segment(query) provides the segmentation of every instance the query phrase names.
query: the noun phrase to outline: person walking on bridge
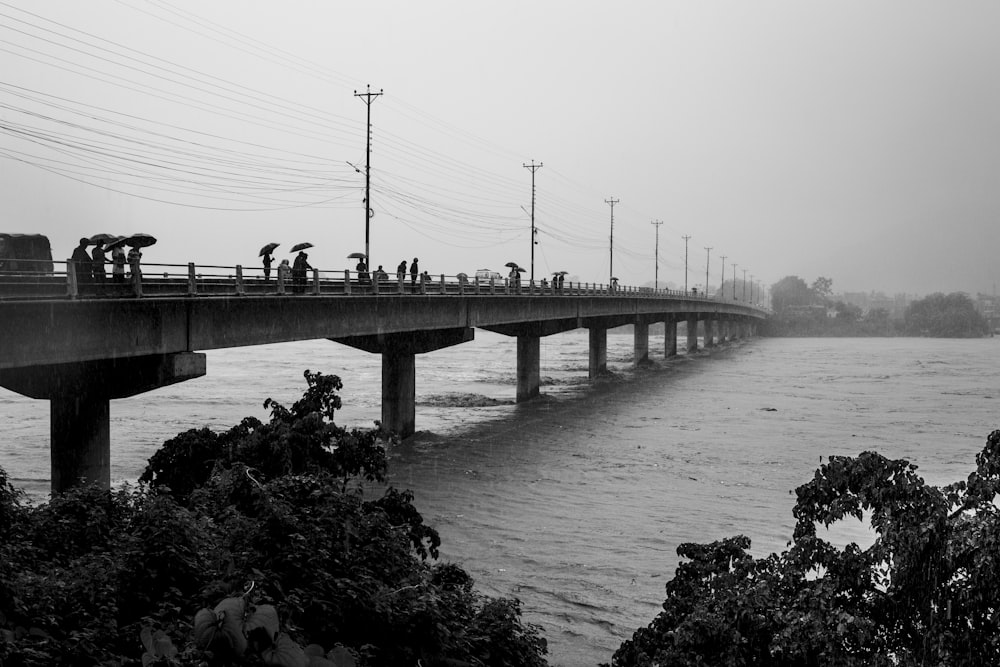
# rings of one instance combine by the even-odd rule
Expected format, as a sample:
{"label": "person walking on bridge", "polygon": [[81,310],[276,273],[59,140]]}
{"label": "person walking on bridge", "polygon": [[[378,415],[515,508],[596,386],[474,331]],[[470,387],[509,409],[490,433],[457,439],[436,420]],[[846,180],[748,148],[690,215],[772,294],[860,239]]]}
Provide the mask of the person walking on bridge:
{"label": "person walking on bridge", "polygon": [[92,259],[86,250],[89,243],[89,238],[81,238],[79,244],[74,250],[71,256],[74,274],[76,278],[77,288],[77,294],[80,295],[89,290],[90,280],[92,273],[91,265]]}
{"label": "person walking on bridge", "polygon": [[123,247],[119,244],[112,249],[112,272],[113,282],[117,285],[124,285],[125,279],[125,275],[126,255]]}
{"label": "person walking on bridge", "polygon": [[302,251],[296,257],[292,266],[293,293],[305,293],[306,287],[306,281],[307,271],[313,269],[307,260],[308,254]]}
{"label": "person walking on bridge", "polygon": [[103,241],[98,240],[92,252],[92,272],[96,294],[102,295],[105,294],[106,288],[107,274],[105,265],[106,259]]}
{"label": "person walking on bridge", "polygon": [[416,288],[416,284],[419,273],[418,262],[418,258],[414,257],[412,263],[410,264],[409,271],[411,278],[411,287]]}
{"label": "person walking on bridge", "polygon": [[266,252],[262,255],[263,275],[265,281],[269,281],[273,259],[272,255],[268,252]]}
{"label": "person walking on bridge", "polygon": [[405,277],[407,270],[407,261],[403,259],[397,267],[397,279],[398,283],[402,284],[405,279]]}

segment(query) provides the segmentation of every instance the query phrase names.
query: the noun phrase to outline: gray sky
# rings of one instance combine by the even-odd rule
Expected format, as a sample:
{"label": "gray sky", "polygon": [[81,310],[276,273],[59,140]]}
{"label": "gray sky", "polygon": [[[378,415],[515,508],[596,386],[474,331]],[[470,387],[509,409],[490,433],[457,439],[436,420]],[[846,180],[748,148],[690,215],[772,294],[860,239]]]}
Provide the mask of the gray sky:
{"label": "gray sky", "polygon": [[[585,281],[606,282],[611,269],[627,285],[652,280],[659,219],[659,280],[684,285],[685,235],[689,235],[688,284],[704,284],[708,251],[713,287],[725,273],[771,283],[787,275],[832,277],[835,291],[992,292],[1000,274],[1000,231],[1000,3],[780,1],[667,2],[370,0],[366,2],[193,0],[0,0],[0,201],[5,231],[46,233],[57,258],[67,257],[81,234],[148,232],[161,240],[144,254],[147,262],[258,266],[257,251],[264,242],[280,242],[279,258],[296,242],[311,241],[310,261],[320,269],[354,268],[345,255],[364,250],[365,105],[354,90],[385,90],[372,104],[372,256],[388,270],[416,255],[431,274],[501,268],[510,260],[530,268],[531,173],[522,164],[537,162],[535,277],[563,269]],[[615,198],[613,268],[608,267],[611,199]]]}

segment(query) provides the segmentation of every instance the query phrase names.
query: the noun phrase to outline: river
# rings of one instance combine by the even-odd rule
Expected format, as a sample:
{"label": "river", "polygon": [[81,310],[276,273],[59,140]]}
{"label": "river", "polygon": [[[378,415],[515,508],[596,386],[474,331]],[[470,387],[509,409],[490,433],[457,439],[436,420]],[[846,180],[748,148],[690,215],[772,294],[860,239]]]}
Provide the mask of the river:
{"label": "river", "polygon": [[[974,457],[998,422],[996,407],[1000,392],[1000,360],[996,339],[751,339],[664,361],[662,336],[650,336],[651,365],[632,368],[632,335],[608,335],[609,376],[592,383],[587,380],[587,333],[583,330],[542,339],[542,397],[515,405],[515,340],[477,330],[475,342],[417,357],[417,434],[390,453],[392,483],[415,491],[415,504],[442,536],[442,559],[461,562],[484,592],[519,597],[527,621],[543,626],[553,665],[592,665],[608,661],[620,642],[656,616],[677,562],[676,547],[684,541],[706,542],[737,534],[751,536],[756,556],[783,549],[793,530],[791,490],[808,480],[823,457],[871,450],[915,462],[927,481],[940,485],[963,478],[974,468]],[[380,358],[321,340],[209,352],[207,377],[111,403],[113,479],[134,480],[160,442],[191,427],[229,428],[247,415],[267,418],[261,403],[268,396],[290,405],[303,391],[303,369],[339,374],[345,382],[340,423],[365,426],[379,417]],[[14,483],[39,496],[48,486],[48,404],[0,391],[0,462]],[[868,533],[859,525],[847,525],[837,534],[864,542]]]}

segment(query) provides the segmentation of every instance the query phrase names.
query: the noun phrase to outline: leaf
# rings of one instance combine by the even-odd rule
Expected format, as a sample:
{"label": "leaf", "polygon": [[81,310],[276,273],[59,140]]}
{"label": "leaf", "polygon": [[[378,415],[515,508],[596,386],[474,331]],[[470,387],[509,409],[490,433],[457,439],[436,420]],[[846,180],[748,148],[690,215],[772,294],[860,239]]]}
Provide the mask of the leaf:
{"label": "leaf", "polygon": [[[342,645],[338,645],[328,653],[327,656],[335,667],[356,667],[356,661],[354,656],[347,648]],[[326,666],[318,666],[322,667]]]}
{"label": "leaf", "polygon": [[245,612],[245,600],[241,597],[223,599],[215,608],[215,613],[219,621],[219,631],[237,656],[242,656],[247,649],[247,639],[243,632],[243,619]]}
{"label": "leaf", "polygon": [[152,652],[155,657],[172,659],[178,654],[178,650],[167,633],[162,630],[158,630],[153,635],[153,646],[155,650]]}
{"label": "leaf", "polygon": [[260,653],[264,664],[279,667],[308,667],[309,661],[301,647],[285,633],[279,633],[272,646]]}
{"label": "leaf", "polygon": [[279,622],[277,610],[271,605],[261,605],[256,607],[243,626],[243,631],[249,642],[259,650],[271,646],[279,631]]}
{"label": "leaf", "polygon": [[204,607],[196,613],[194,620],[194,636],[195,642],[198,648],[205,649],[211,645],[216,635],[219,625],[219,619],[216,613]]}
{"label": "leaf", "polygon": [[147,653],[153,654],[153,650],[152,631],[151,627],[147,625],[142,627],[140,633],[140,638]]}
{"label": "leaf", "polygon": [[318,644],[313,643],[308,645],[304,649],[304,654],[308,657],[314,657],[312,656],[323,657],[325,652],[322,646]]}

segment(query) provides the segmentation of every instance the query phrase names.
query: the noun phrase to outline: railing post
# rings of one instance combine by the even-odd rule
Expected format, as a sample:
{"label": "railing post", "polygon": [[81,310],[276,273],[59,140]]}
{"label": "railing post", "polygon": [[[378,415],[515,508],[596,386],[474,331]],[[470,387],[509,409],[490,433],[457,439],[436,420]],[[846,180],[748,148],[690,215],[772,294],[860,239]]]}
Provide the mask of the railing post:
{"label": "railing post", "polygon": [[490,280],[490,294],[496,294],[496,290],[495,277],[491,277]]}
{"label": "railing post", "polygon": [[344,295],[350,295],[351,293],[350,270],[345,268],[344,275]]}
{"label": "railing post", "polygon": [[459,276],[458,280],[459,284],[458,285],[458,294],[461,296],[465,294],[466,280]]}
{"label": "railing post", "polygon": [[405,294],[405,273],[398,275],[398,294]]}
{"label": "railing post", "polygon": [[426,274],[421,273],[419,276],[420,280],[420,294],[427,294],[427,278]]}
{"label": "railing post", "polygon": [[321,291],[320,287],[319,272],[317,268],[312,268],[313,290],[313,295],[320,295]]}
{"label": "railing post", "polygon": [[135,296],[138,298],[142,298],[142,276],[141,271],[136,271],[132,270],[131,279]]}
{"label": "railing post", "polygon": [[79,298],[79,286],[76,277],[75,261],[71,259],[66,260],[67,271],[66,275],[67,279],[67,296],[71,298]]}
{"label": "railing post", "polygon": [[279,268],[277,272],[277,278],[276,282],[277,290],[277,294],[281,295],[285,295],[285,277],[286,271]]}
{"label": "railing post", "polygon": [[236,292],[237,296],[245,296],[245,288],[243,274],[243,269],[242,265],[237,264],[236,267]]}
{"label": "railing post", "polygon": [[190,262],[188,265],[188,296],[193,296],[197,294],[196,268],[194,263]]}
{"label": "railing post", "polygon": [[445,275],[441,273],[440,278],[440,290],[441,294],[446,294],[446,290]]}
{"label": "railing post", "polygon": [[380,292],[379,286],[380,280],[378,276],[378,272],[374,272],[372,277],[373,277],[372,283],[373,289],[373,293],[377,296]]}

